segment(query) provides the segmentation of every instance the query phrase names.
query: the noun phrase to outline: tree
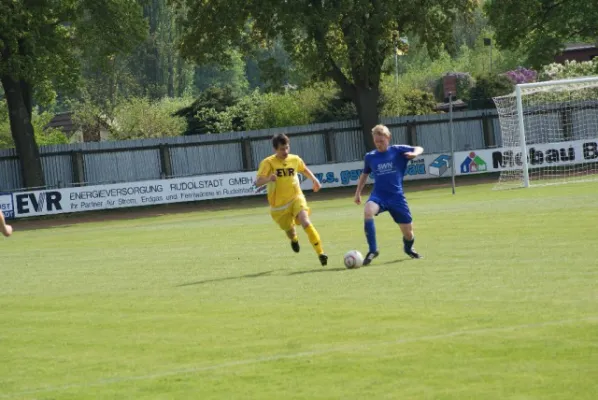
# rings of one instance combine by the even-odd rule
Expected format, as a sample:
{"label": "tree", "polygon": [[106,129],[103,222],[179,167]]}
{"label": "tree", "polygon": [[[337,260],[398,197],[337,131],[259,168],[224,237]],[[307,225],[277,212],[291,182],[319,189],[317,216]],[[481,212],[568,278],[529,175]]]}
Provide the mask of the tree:
{"label": "tree", "polygon": [[529,63],[536,68],[552,61],[557,53],[563,49],[565,42],[570,41],[597,41],[598,37],[596,21],[598,21],[598,6],[594,1],[574,0],[561,1],[557,0],[542,1],[538,0],[492,0],[485,4],[490,24],[495,28],[497,45],[505,49],[524,51],[528,56]]}
{"label": "tree", "polygon": [[169,0],[175,5],[184,10],[182,23],[183,35],[180,48],[184,55],[199,63],[227,61],[227,50],[232,45],[244,50],[250,49],[256,43],[262,43],[266,46],[280,39],[293,59],[321,76],[332,78],[340,88],[344,96],[351,99],[356,107],[362,127],[367,149],[373,148],[373,141],[370,134],[371,129],[379,120],[378,100],[380,95],[380,83],[384,59],[392,52],[400,34],[410,33],[417,34],[432,52],[452,37],[452,24],[458,14],[471,15],[478,0],[301,0],[208,0],[199,2],[194,0]]}
{"label": "tree", "polygon": [[134,44],[143,39],[147,28],[142,16],[141,8],[135,0],[2,0],[0,4],[0,80],[6,96],[11,130],[19,160],[24,187],[40,187],[46,185],[38,149],[31,120],[34,101],[42,103],[57,89],[66,91],[75,87],[79,78],[79,64],[81,59],[89,58],[97,61],[99,65],[107,62],[116,55],[130,50]]}

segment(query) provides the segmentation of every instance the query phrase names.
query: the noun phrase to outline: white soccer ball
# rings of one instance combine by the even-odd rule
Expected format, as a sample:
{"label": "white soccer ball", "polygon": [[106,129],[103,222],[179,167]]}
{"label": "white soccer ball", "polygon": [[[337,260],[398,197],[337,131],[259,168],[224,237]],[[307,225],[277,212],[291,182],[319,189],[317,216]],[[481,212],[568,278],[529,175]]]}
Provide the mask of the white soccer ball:
{"label": "white soccer ball", "polygon": [[355,250],[352,250],[347,252],[344,256],[344,263],[346,267],[346,268],[351,269],[358,268],[362,266],[363,264],[363,260],[364,260],[363,256],[359,251]]}

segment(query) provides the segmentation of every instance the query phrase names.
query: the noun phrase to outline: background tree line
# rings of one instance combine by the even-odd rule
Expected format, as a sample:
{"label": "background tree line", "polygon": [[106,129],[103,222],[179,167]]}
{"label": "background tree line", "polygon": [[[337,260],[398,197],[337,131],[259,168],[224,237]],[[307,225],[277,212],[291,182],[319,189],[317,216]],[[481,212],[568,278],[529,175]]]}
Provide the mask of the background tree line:
{"label": "background tree line", "polygon": [[[441,77],[448,72],[458,77],[458,97],[469,102],[471,107],[488,107],[491,96],[509,92],[519,76],[527,76],[519,66],[524,65],[542,70],[566,40],[592,38],[596,31],[597,6],[589,3],[571,2],[501,1],[458,0],[453,2],[390,0],[273,1],[213,0],[203,2],[179,0],[0,0],[0,147],[17,147],[25,187],[44,186],[38,145],[69,142],[68,138],[59,130],[46,128],[55,113],[71,111],[76,125],[89,133],[107,129],[114,140],[257,129],[359,118],[364,131],[364,140],[370,148],[368,131],[383,116],[430,114],[443,99]],[[491,72],[489,48],[483,44],[486,37],[501,45],[493,50]],[[560,22],[564,18],[572,21],[565,30]]]}

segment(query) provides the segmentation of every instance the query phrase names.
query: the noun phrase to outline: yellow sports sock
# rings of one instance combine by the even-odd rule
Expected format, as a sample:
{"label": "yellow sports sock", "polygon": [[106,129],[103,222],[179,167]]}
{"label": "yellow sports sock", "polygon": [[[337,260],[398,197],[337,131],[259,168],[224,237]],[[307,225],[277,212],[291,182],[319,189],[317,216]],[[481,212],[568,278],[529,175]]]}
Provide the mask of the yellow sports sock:
{"label": "yellow sports sock", "polygon": [[309,240],[317,254],[319,255],[324,253],[321,242],[320,237],[317,231],[314,226],[310,224],[310,225],[305,228],[304,229],[309,239]]}
{"label": "yellow sports sock", "polygon": [[298,236],[295,234],[291,240],[293,242],[298,242]]}

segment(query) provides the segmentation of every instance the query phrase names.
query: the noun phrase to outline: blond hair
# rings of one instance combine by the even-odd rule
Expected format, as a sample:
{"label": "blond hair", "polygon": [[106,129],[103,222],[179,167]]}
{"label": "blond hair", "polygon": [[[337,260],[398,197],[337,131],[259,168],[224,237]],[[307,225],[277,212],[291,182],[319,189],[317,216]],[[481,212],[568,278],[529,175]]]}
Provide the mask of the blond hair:
{"label": "blond hair", "polygon": [[378,135],[384,136],[389,138],[391,137],[391,133],[387,126],[380,124],[378,125],[376,125],[372,130],[372,134],[373,136]]}

